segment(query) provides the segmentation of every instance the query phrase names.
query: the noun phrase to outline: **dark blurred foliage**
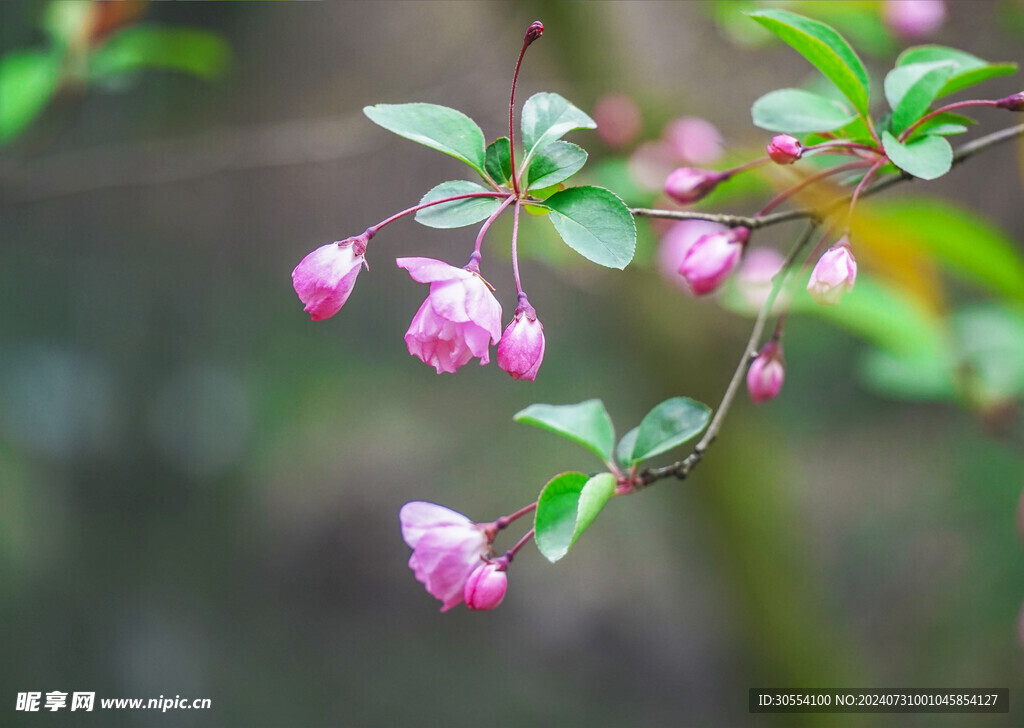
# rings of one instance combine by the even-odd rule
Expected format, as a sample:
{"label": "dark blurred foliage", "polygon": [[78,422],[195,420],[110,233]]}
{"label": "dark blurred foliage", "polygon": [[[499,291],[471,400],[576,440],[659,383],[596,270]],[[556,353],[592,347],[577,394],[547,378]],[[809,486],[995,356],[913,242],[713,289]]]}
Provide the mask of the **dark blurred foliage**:
{"label": "dark blurred foliage", "polygon": [[[312,247],[359,232],[460,171],[457,162],[387,135],[359,113],[366,103],[428,101],[458,107],[480,122],[489,138],[502,134],[509,80],[523,29],[538,16],[548,28],[525,61],[520,93],[556,90],[585,109],[610,90],[637,98],[652,130],[684,112],[714,120],[731,146],[764,144],[749,122],[748,105],[762,92],[806,76],[807,64],[786,49],[736,47],[701,3],[380,2],[150,4],[145,21],[214,31],[232,48],[232,67],[218,81],[152,71],[113,95],[98,87],[67,107],[53,106],[0,159],[0,617],[5,655],[0,676],[5,725],[345,725],[746,725],[748,687],[1010,687],[1013,713],[984,719],[990,725],[1018,725],[1022,663],[1016,625],[1024,584],[1013,513],[1022,485],[1019,449],[989,437],[970,415],[951,406],[885,402],[860,387],[851,364],[864,345],[818,321],[798,319],[787,329],[787,383],[780,400],[757,409],[740,401],[710,456],[691,478],[612,503],[568,558],[552,567],[528,547],[511,569],[509,597],[497,612],[441,614],[407,568],[396,512],[409,499],[433,500],[485,521],[530,501],[553,473],[596,466],[585,451],[511,422],[512,413],[532,402],[572,402],[600,395],[623,429],[663,398],[681,394],[716,403],[748,333],[749,321],[670,289],[647,267],[612,273],[573,259],[559,268],[526,261],[523,272],[548,334],[547,357],[536,384],[515,383],[493,365],[442,377],[407,354],[401,337],[425,291],[389,262],[402,254],[463,260],[476,232],[430,230],[405,220],[379,234],[353,296],[338,317],[312,325],[290,289],[290,269]],[[1008,146],[957,170],[930,188],[999,222],[1018,241],[1024,235],[1019,168]],[[209,713],[13,713],[17,691],[92,690],[100,697],[209,696]],[[995,4],[954,2],[936,39],[991,58],[1021,61],[1019,33],[1002,29]],[[0,4],[2,51],[43,43],[39,4]],[[977,726],[971,716],[844,717],[847,725]],[[511,275],[495,252],[488,276],[511,311]],[[769,725],[835,725],[833,716],[759,718]],[[575,138],[602,157],[598,142],[581,132]],[[1010,94],[1021,82],[1012,77],[992,84]],[[499,223],[490,236],[494,250],[509,228]],[[978,114],[990,129],[1004,118]]]}

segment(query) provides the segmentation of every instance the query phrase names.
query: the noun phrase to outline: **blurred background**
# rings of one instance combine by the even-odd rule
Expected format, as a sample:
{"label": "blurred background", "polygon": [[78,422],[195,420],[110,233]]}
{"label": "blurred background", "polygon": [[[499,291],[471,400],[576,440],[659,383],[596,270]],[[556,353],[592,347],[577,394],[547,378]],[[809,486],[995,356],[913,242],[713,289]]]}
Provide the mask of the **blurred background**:
{"label": "blurred background", "polygon": [[[557,244],[541,220],[525,219],[523,276],[548,335],[546,360],[536,383],[515,382],[493,365],[440,376],[407,353],[402,336],[426,291],[390,260],[420,254],[462,264],[476,229],[432,230],[405,219],[378,234],[352,297],[337,317],[313,325],[292,290],[289,273],[308,250],[358,233],[462,172],[459,162],[386,133],[361,115],[365,104],[425,101],[456,107],[478,121],[489,140],[504,134],[510,76],[526,25],[541,18],[547,30],[525,59],[518,98],[554,90],[597,117],[603,129],[570,135],[592,153],[581,180],[607,185],[635,204],[656,204],[661,170],[686,162],[718,166],[759,155],[770,135],[750,125],[749,104],[768,90],[807,83],[813,70],[796,53],[757,32],[745,2],[507,2],[153,3],[0,3],[0,436],[0,699],[4,725],[357,726],[452,725],[835,725],[834,716],[748,716],[750,687],[1010,687],[1011,714],[985,717],[986,725],[1019,725],[1024,702],[1018,618],[1024,583],[1015,512],[1024,481],[1018,404],[1024,385],[1020,288],[1011,274],[1002,292],[939,272],[928,285],[941,322],[995,356],[994,373],[971,392],[921,384],[918,368],[885,367],[878,339],[812,316],[794,317],[786,330],[787,382],[780,399],[755,409],[742,397],[710,455],[692,476],[612,503],[568,557],[551,566],[529,545],[515,560],[504,605],[490,613],[444,613],[410,573],[396,515],[407,500],[437,501],[484,522],[529,503],[554,473],[599,467],[585,450],[511,421],[513,413],[533,402],[568,403],[601,396],[623,433],[657,402],[678,394],[717,404],[749,333],[750,318],[684,293],[657,270],[659,226],[642,224],[637,262],[623,273],[598,268]],[[946,2],[908,21],[882,2],[786,3],[834,25],[851,39],[878,80],[906,45],[936,41],[991,60],[1023,62],[1024,8],[1020,2]],[[971,230],[998,238],[1019,266],[1023,229],[1020,145],[989,150],[935,183],[904,185],[874,204],[891,219],[927,193]],[[209,712],[15,713],[17,692],[56,690],[119,697],[210,697]],[[487,273],[509,313],[514,301],[502,219],[489,235]],[[954,715],[845,716],[853,726],[976,726],[981,719]],[[713,209],[751,214],[765,202],[770,181],[756,179],[710,202]],[[792,224],[758,236],[758,243],[785,248],[802,228]],[[1021,90],[1020,75],[994,80],[977,93],[993,98]],[[983,134],[1019,120],[991,110],[977,115]]]}

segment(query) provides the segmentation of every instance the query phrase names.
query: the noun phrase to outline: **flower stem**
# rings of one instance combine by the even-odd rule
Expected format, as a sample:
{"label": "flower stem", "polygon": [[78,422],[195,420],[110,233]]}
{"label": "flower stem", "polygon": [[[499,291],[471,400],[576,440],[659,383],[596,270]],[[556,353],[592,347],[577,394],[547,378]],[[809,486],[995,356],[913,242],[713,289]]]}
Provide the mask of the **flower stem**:
{"label": "flower stem", "polygon": [[737,174],[767,163],[772,160],[766,156],[764,157],[760,157],[731,169],[720,172],[723,181],[728,179]]}
{"label": "flower stem", "polygon": [[870,163],[862,160],[844,164],[829,168],[808,176],[793,186],[782,192],[768,203],[762,210],[755,214],[754,218],[761,218],[780,204],[804,188],[822,179],[832,175],[866,166]]}
{"label": "flower stem", "polygon": [[521,283],[518,261],[518,252],[517,247],[520,210],[520,204],[517,198],[514,210],[512,238],[511,243],[511,257],[514,277],[517,293],[522,297],[523,291]]}
{"label": "flower stem", "polygon": [[495,527],[499,530],[503,529],[519,518],[526,515],[535,510],[537,506],[537,502],[536,501],[528,505],[507,516],[501,517],[494,522]]}
{"label": "flower stem", "polygon": [[531,528],[512,548],[505,552],[504,557],[507,563],[512,561],[517,551],[523,547],[535,534],[535,529]]}
{"label": "flower stem", "polygon": [[365,234],[371,238],[383,227],[407,215],[429,207],[462,199],[490,197],[507,197],[507,192],[475,192],[451,196],[416,205],[393,215],[376,224],[366,229]]}
{"label": "flower stem", "polygon": [[524,38],[523,44],[516,63],[510,96],[509,115],[510,166],[514,192],[517,197],[520,193],[519,182],[515,162],[514,119],[514,101],[518,75],[526,50],[532,42],[538,38],[543,31],[543,25],[536,21],[529,26]]}
{"label": "flower stem", "polygon": [[974,106],[998,106],[997,100],[965,100],[941,107],[923,116],[915,122],[900,135],[899,140],[901,142],[905,141],[916,129],[929,120],[940,114],[959,108]]}
{"label": "flower stem", "polygon": [[847,212],[846,221],[846,228],[848,229],[854,208],[862,191],[876,171],[882,166],[889,161],[887,156],[882,156],[870,167],[853,192]]}
{"label": "flower stem", "polygon": [[860,150],[874,153],[875,154],[881,154],[885,153],[875,146],[843,140],[831,140],[804,148],[804,152],[811,152],[826,149],[836,148],[841,149]]}
{"label": "flower stem", "polygon": [[476,239],[473,256],[479,262],[481,248],[484,236],[491,225],[498,216],[506,209],[508,205],[517,198],[513,195],[508,195],[498,208],[487,218],[481,227]]}

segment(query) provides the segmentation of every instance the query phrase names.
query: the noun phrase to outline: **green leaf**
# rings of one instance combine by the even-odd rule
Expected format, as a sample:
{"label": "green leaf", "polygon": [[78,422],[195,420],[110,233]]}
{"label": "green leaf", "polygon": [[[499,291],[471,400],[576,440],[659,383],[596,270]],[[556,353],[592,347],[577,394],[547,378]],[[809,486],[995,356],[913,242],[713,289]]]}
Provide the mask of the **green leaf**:
{"label": "green leaf", "polygon": [[462,112],[443,106],[425,103],[409,103],[405,104],[382,104],[364,107],[363,112],[371,121],[398,135],[450,155],[464,162],[483,174],[485,159],[484,136],[477,124]]}
{"label": "green leaf", "polygon": [[880,225],[893,237],[941,261],[950,273],[980,285],[993,292],[1015,301],[1024,301],[1024,259],[1015,240],[975,212],[957,206],[950,201],[922,198],[909,198],[896,200],[876,200],[870,211],[877,216]]}
{"label": "green leaf", "polygon": [[[462,227],[484,220],[497,210],[501,203],[500,198],[483,197],[479,198],[468,198],[440,204],[422,209],[416,213],[415,219],[422,224],[429,227],[445,229]],[[426,193],[420,201],[420,204],[447,197],[464,194],[494,191],[473,182],[457,180],[439,184]]]}
{"label": "green leaf", "polygon": [[540,551],[552,564],[563,558],[582,533],[589,527],[599,513],[615,493],[616,483],[615,477],[608,472],[589,477],[583,473],[569,472],[557,476],[546,485],[539,496],[535,517],[535,540]]}
{"label": "green leaf", "polygon": [[615,449],[615,457],[617,462],[620,466],[628,468],[632,465],[633,461],[632,456],[640,429],[639,426],[627,432],[620,440]]}
{"label": "green leaf", "polygon": [[897,136],[925,113],[946,81],[953,72],[954,66],[951,60],[910,64],[896,67],[887,74],[884,83],[886,97],[893,111],[890,127]]}
{"label": "green leaf", "polygon": [[631,461],[640,461],[661,454],[686,442],[701,432],[708,424],[711,414],[710,408],[700,402],[684,397],[675,397],[664,401],[653,408],[642,420],[631,457]]}
{"label": "green leaf", "polygon": [[953,328],[957,335],[960,352],[985,389],[1002,397],[1018,396],[1024,394],[1024,313],[1017,309],[981,304],[954,313]]}
{"label": "green leaf", "polygon": [[219,35],[203,29],[141,25],[122,30],[112,37],[92,54],[89,63],[89,72],[94,79],[118,74],[147,69],[173,70],[187,73],[209,80],[217,77],[227,68],[231,55],[230,48]]}
{"label": "green leaf", "polygon": [[577,145],[564,141],[556,141],[549,144],[535,154],[529,166],[527,174],[527,189],[544,189],[560,183],[571,177],[583,167],[587,160],[587,152]]}
{"label": "green leaf", "polygon": [[832,28],[824,24],[784,10],[767,9],[749,13],[749,16],[772,32],[802,55],[840,89],[861,114],[867,114],[870,82],[866,71],[860,59],[846,41]]}
{"label": "green leaf", "polygon": [[636,245],[636,227],[632,216],[623,201],[605,188],[589,186],[567,188],[550,196],[542,204],[551,211],[548,217],[565,243],[582,255],[597,264],[612,268],[622,269],[632,260]]}
{"label": "green leaf", "polygon": [[857,371],[859,378],[871,389],[880,394],[904,401],[953,401],[956,396],[956,386],[952,364],[948,357],[932,353],[908,354],[896,354],[885,350],[873,349],[864,353],[858,360]]}
{"label": "green leaf", "polygon": [[527,165],[535,154],[552,142],[559,139],[565,134],[575,129],[586,128],[591,129],[596,128],[596,123],[586,114],[558,94],[542,92],[534,95],[525,102],[522,112],[522,125],[523,143],[526,154],[522,163]]}
{"label": "green leaf", "polygon": [[808,91],[797,89],[780,89],[764,95],[753,104],[751,111],[754,124],[764,130],[794,133],[831,131],[844,127],[858,117],[838,102]]}
{"label": "green leaf", "polygon": [[955,49],[937,45],[911,47],[900,55],[896,62],[897,67],[918,63],[943,61],[952,62],[954,67],[953,72],[939,91],[936,99],[993,78],[1013,74],[1017,69],[1017,65],[1013,63],[990,64],[974,55]]}
{"label": "green leaf", "polygon": [[927,180],[935,179],[944,175],[951,169],[953,153],[950,143],[940,136],[924,136],[903,144],[887,131],[882,131],[883,147],[891,162],[896,166],[911,175]]}
{"label": "green leaf", "polygon": [[961,134],[968,131],[969,127],[978,124],[975,120],[965,116],[949,112],[944,112],[933,117],[919,126],[913,133],[911,139],[918,135],[927,134],[942,136],[947,136]]}
{"label": "green leaf", "polygon": [[49,52],[25,51],[8,53],[0,61],[0,143],[6,143],[12,140],[26,128],[43,110],[57,89],[60,75],[60,60],[58,56]]}
{"label": "green leaf", "polygon": [[615,439],[612,421],[600,399],[591,399],[577,404],[565,405],[533,404],[514,415],[514,421],[532,425],[557,433],[585,447],[593,452],[605,462],[611,461]]}
{"label": "green leaf", "polygon": [[496,184],[506,184],[511,182],[511,176],[510,141],[508,137],[500,137],[487,146],[485,154],[485,171]]}

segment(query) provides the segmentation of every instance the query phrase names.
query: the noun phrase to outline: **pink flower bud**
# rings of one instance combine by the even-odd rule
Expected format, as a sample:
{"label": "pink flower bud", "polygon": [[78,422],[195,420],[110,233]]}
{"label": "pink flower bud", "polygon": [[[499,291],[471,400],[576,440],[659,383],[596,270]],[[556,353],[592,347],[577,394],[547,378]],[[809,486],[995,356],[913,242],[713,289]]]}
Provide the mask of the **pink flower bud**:
{"label": "pink flower bud", "polygon": [[1023,91],[998,100],[995,105],[999,108],[1017,112],[1024,111],[1024,91]]}
{"label": "pink flower bud", "polygon": [[803,147],[799,140],[789,135],[782,134],[774,136],[767,146],[767,152],[770,158],[778,164],[783,165],[792,164],[802,156],[803,151]]}
{"label": "pink flower bud", "polygon": [[728,232],[730,228],[720,224],[702,220],[683,220],[672,224],[661,237],[658,250],[658,261],[659,269],[665,279],[684,290],[689,290],[687,283],[680,277],[679,270],[689,250],[700,237],[711,233]]}
{"label": "pink flower bud", "polygon": [[477,567],[470,576],[465,585],[464,592],[464,598],[467,607],[472,610],[490,610],[499,606],[503,600],[507,589],[507,577],[505,568],[495,563],[486,563]]}
{"label": "pink flower bud", "polygon": [[640,131],[642,122],[641,113],[635,102],[630,97],[620,94],[611,94],[601,97],[594,106],[593,117],[597,125],[596,131],[600,137],[608,146],[616,148],[625,146],[634,140]]}
{"label": "pink flower bud", "polygon": [[697,117],[681,117],[668,123],[663,132],[663,137],[669,144],[676,158],[692,164],[710,164],[722,157],[723,139],[717,128],[707,120]]}
{"label": "pink flower bud", "polygon": [[453,266],[430,258],[401,258],[396,260],[399,267],[405,268],[416,281],[430,284],[429,295],[413,318],[405,339],[410,354],[435,367],[437,373],[446,372],[453,373],[473,357],[479,357],[481,366],[489,363],[489,344],[499,342],[501,331],[501,306],[493,295],[489,286],[476,272]]}
{"label": "pink flower bud", "polygon": [[489,541],[484,529],[462,514],[432,503],[422,502],[405,503],[399,513],[403,539],[414,550],[408,562],[416,577],[430,594],[442,602],[442,613],[463,602],[467,579],[479,567],[489,548]]}
{"label": "pink flower bud", "polygon": [[943,0],[885,0],[883,11],[883,16],[886,26],[895,34],[908,39],[922,38],[931,34],[943,24],[946,14],[946,8]]}
{"label": "pink flower bud", "polygon": [[350,295],[360,269],[365,264],[364,253],[370,235],[364,234],[322,246],[305,256],[292,272],[293,286],[299,298],[305,305],[305,311],[309,312],[312,320],[317,321],[331,317],[340,310]]}
{"label": "pink flower bud", "polygon": [[812,298],[816,303],[824,305],[836,305],[844,293],[853,289],[857,272],[857,265],[850,248],[848,237],[844,237],[822,255],[812,271],[807,289]]}
{"label": "pink flower bud", "polygon": [[747,375],[747,386],[751,400],[756,404],[775,398],[781,389],[784,379],[784,365],[781,346],[777,341],[769,341],[761,350],[749,368]]}
{"label": "pink flower bud", "polygon": [[685,204],[690,204],[698,201],[708,195],[719,183],[725,179],[725,175],[711,170],[687,167],[681,167],[676,169],[667,176],[664,186],[665,193],[678,202]]}
{"label": "pink flower bud", "polygon": [[537,317],[535,311],[526,299],[525,294],[521,294],[521,301],[512,320],[505,330],[498,345],[497,358],[499,367],[516,379],[534,380],[542,362],[545,349],[545,340],[543,332],[543,326]]}
{"label": "pink flower bud", "polygon": [[708,234],[697,239],[688,251],[677,272],[686,279],[695,295],[701,295],[710,293],[726,280],[739,263],[746,243],[749,238],[749,229],[741,227]]}

